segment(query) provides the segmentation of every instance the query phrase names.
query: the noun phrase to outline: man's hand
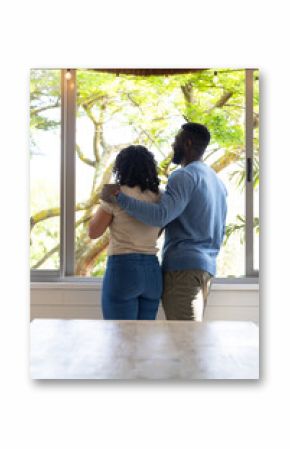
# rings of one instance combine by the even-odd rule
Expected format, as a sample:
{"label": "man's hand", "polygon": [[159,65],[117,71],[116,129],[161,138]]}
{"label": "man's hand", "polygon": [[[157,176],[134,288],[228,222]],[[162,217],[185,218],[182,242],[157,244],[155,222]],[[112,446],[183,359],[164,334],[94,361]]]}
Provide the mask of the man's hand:
{"label": "man's hand", "polygon": [[116,196],[120,191],[120,185],[116,184],[104,184],[103,188],[100,195],[100,198],[104,201],[111,203],[117,203]]}

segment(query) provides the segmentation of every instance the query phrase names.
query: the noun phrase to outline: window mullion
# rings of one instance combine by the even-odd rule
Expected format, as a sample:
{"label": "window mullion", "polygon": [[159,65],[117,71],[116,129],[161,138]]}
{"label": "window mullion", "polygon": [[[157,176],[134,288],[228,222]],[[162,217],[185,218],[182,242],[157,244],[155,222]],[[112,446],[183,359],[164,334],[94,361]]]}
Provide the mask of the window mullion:
{"label": "window mullion", "polygon": [[[74,244],[75,236],[74,232],[75,214],[75,135],[76,113],[76,81],[75,70],[62,70],[62,130],[61,145],[62,149],[61,166],[61,277],[71,276],[74,275]],[[69,73],[70,78],[67,80],[67,73]]]}

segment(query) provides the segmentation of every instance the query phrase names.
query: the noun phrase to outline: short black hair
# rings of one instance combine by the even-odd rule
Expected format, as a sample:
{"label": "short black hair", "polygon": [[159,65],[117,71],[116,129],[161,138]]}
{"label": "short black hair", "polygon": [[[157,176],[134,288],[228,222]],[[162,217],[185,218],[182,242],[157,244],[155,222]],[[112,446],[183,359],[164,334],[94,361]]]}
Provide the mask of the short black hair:
{"label": "short black hair", "polygon": [[147,189],[158,194],[160,181],[157,172],[157,165],[153,154],[148,149],[141,145],[132,145],[125,148],[120,151],[116,158],[113,170],[117,182],[121,185],[126,185],[130,187],[139,186],[142,192]]}
{"label": "short black hair", "polygon": [[203,154],[210,141],[210,133],[206,126],[198,123],[190,122],[183,124],[181,128],[182,134],[184,134],[184,138],[191,140],[193,148],[199,155]]}

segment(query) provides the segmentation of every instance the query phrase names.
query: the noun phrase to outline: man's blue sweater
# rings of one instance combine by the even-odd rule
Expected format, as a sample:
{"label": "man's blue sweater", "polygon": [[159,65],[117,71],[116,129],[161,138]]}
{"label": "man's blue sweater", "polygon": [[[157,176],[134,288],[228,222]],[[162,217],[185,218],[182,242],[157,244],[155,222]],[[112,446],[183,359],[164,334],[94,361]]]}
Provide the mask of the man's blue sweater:
{"label": "man's blue sweater", "polygon": [[177,170],[170,175],[166,189],[158,203],[139,201],[120,192],[117,196],[117,202],[128,214],[149,225],[160,227],[165,227],[165,239],[162,254],[162,267],[164,271],[169,271],[193,269],[205,270],[214,276],[216,272],[216,258],[219,252],[224,236],[227,209],[226,200],[227,192],[223,183],[209,166],[200,161],[195,161]]}

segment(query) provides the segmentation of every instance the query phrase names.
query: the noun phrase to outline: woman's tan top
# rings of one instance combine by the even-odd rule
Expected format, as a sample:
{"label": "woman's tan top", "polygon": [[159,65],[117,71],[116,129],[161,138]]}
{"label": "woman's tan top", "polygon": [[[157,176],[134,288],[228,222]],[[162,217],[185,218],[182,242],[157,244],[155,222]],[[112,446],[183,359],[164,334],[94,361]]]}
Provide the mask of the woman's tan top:
{"label": "woman's tan top", "polygon": [[[158,250],[156,243],[160,228],[147,225],[137,220],[129,215],[116,203],[110,203],[100,200],[100,207],[113,215],[113,219],[109,227],[110,229],[110,240],[107,254],[112,255],[133,253],[152,254],[156,254]],[[139,186],[132,187],[121,186],[121,191],[125,194],[133,197],[139,200],[151,202],[158,202],[161,195],[148,190],[142,192]]]}

